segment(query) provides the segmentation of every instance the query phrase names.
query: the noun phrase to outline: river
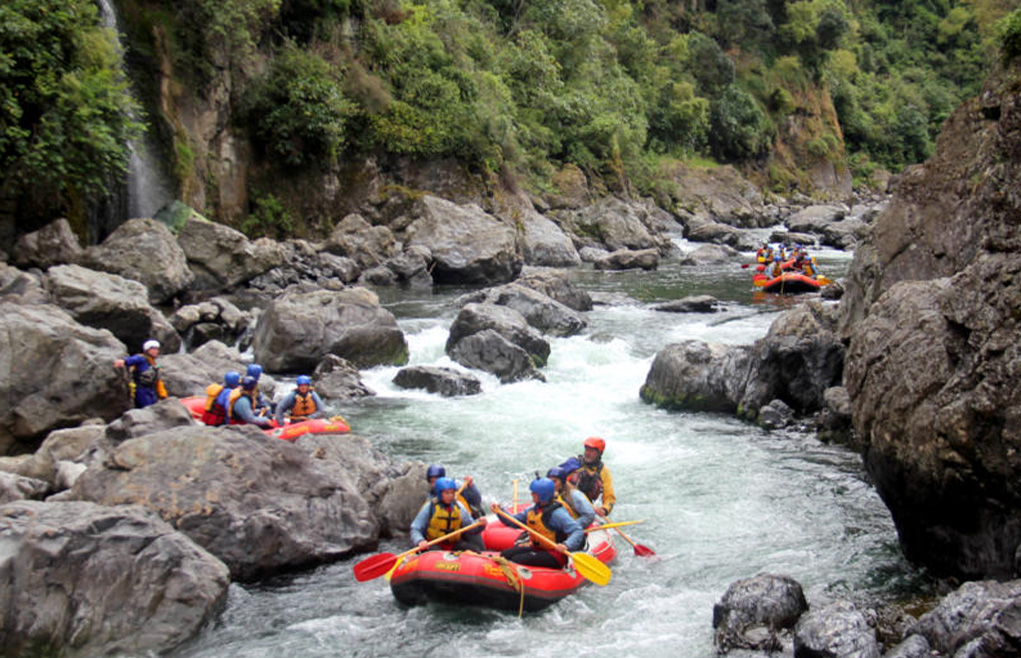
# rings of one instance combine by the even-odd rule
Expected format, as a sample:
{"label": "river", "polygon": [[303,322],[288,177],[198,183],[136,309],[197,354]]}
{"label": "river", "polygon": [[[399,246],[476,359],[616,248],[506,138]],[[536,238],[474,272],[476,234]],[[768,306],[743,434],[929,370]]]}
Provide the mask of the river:
{"label": "river", "polygon": [[[433,605],[405,610],[395,602],[384,579],[355,583],[351,566],[365,556],[255,585],[231,585],[227,607],[219,622],[173,654],[179,657],[257,657],[476,658],[494,656],[712,658],[712,608],[733,581],[762,572],[787,574],[802,583],[811,606],[839,597],[876,602],[891,601],[919,590],[925,579],[901,557],[891,516],[865,478],[858,455],[796,431],[768,432],[726,415],[667,412],[641,402],[638,395],[657,350],[685,337],[732,344],[750,343],[764,335],[776,314],[802,299],[755,294],[748,271],[735,264],[689,268],[667,263],[657,273],[574,271],[572,280],[601,299],[611,300],[588,313],[589,329],[577,337],[551,339],[552,353],[544,372],[548,381],[503,385],[483,374],[483,394],[453,399],[399,389],[390,382],[398,368],[383,367],[363,372],[363,379],[379,395],[337,408],[357,432],[397,459],[443,463],[453,476],[474,475],[486,499],[511,500],[516,478],[523,498],[530,478],[580,451],[583,439],[593,434],[605,438],[618,499],[614,520],[645,520],[624,530],[657,554],[652,558],[637,557],[623,540],[608,587],[589,586],[544,612],[519,618],[513,613]],[[464,290],[379,291],[384,304],[395,314],[410,343],[411,364],[452,365],[442,350],[456,309],[450,301]],[[721,313],[677,314],[653,311],[651,305],[692,294],[711,294],[724,303]],[[847,271],[850,254],[820,250],[821,271],[836,279]],[[407,541],[384,542],[379,550],[405,551]]]}

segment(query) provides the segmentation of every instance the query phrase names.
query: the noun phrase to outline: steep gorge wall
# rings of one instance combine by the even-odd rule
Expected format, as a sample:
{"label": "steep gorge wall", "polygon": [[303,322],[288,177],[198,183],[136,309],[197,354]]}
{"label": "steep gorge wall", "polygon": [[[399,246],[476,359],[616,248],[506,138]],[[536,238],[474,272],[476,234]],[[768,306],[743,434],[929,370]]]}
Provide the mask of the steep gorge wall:
{"label": "steep gorge wall", "polygon": [[888,208],[877,220],[870,243],[857,251],[843,304],[842,333],[849,341],[844,382],[852,396],[855,429],[866,445],[864,465],[893,515],[905,554],[939,574],[970,578],[1009,577],[1018,573],[1017,551],[1021,538],[1021,206],[1021,67],[994,72],[980,96],[962,105],[946,122],[933,158],[901,175]]}

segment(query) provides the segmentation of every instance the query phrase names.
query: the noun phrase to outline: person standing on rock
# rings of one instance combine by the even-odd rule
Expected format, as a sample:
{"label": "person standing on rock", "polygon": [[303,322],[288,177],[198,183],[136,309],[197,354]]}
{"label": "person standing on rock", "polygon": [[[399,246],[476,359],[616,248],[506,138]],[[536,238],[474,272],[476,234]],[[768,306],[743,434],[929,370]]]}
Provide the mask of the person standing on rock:
{"label": "person standing on rock", "polygon": [[606,441],[598,437],[589,437],[583,443],[584,453],[577,458],[582,465],[570,475],[570,482],[586,495],[592,503],[597,515],[606,518],[611,512],[616,501],[611,473],[601,459],[606,446]]}
{"label": "person standing on rock", "polygon": [[273,427],[271,419],[256,415],[255,411],[257,382],[253,376],[245,376],[242,381],[240,388],[233,390],[229,396],[228,413],[230,424],[253,424],[265,429]]}
{"label": "person standing on rock", "polygon": [[143,408],[154,404],[158,401],[168,397],[168,393],[162,380],[160,372],[160,367],[156,362],[160,352],[160,342],[151,339],[144,342],[142,353],[115,360],[113,364],[115,368],[128,368],[131,378],[130,388],[136,408]]}
{"label": "person standing on rock", "polygon": [[313,418],[322,418],[324,414],[324,404],[322,398],[311,388],[311,379],[306,375],[299,375],[296,380],[296,388],[287,394],[276,407],[275,414],[276,421],[279,426],[284,426],[289,412],[290,422],[298,422]]}

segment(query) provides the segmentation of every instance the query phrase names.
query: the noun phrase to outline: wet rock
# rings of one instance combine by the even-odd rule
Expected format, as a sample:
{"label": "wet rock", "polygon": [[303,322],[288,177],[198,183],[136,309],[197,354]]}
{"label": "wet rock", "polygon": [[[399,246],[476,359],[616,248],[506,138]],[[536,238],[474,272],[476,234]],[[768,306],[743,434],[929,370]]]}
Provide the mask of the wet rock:
{"label": "wet rock", "polygon": [[407,342],[393,315],[381,307],[377,296],[365,288],[354,288],[335,292],[325,291],[308,293],[286,294],[272,301],[257,321],[253,343],[256,361],[272,372],[305,372],[313,370],[327,354],[336,354],[363,368],[383,364],[398,364],[406,362],[408,355]]}
{"label": "wet rock", "polygon": [[779,429],[790,426],[793,423],[795,414],[792,408],[781,400],[774,400],[760,408],[758,416],[758,425],[768,430]]}
{"label": "wet rock", "polygon": [[659,252],[655,249],[647,249],[636,251],[621,249],[600,257],[594,261],[594,267],[599,270],[625,270],[629,269],[656,270],[659,264]]}
{"label": "wet rock", "polygon": [[385,265],[396,277],[396,282],[416,287],[431,287],[434,283],[430,270],[432,262],[432,255],[430,250],[424,246],[418,245],[410,247],[387,261]]}
{"label": "wet rock", "polygon": [[588,323],[580,314],[541,292],[529,287],[515,283],[511,283],[462,296],[454,303],[462,306],[467,303],[493,304],[510,308],[519,312],[530,325],[543,332],[558,336],[569,336],[578,334],[586,328]]}
{"label": "wet rock", "polygon": [[85,249],[78,261],[80,265],[95,270],[107,272],[140,282],[147,288],[150,301],[155,304],[166,303],[190,287],[194,280],[194,275],[189,268],[185,253],[174,236],[164,224],[150,219],[131,219],[120,226],[100,244]]}
{"label": "wet rock", "polygon": [[741,258],[741,253],[732,247],[721,244],[703,244],[681,257],[680,264],[684,266],[693,266],[717,264],[723,264],[735,261]]}
{"label": "wet rock", "polygon": [[316,391],[326,400],[342,400],[377,395],[374,391],[361,381],[359,371],[353,364],[339,356],[328,353],[316,367],[312,376]]}
{"label": "wet rock", "polygon": [[481,383],[475,376],[450,368],[427,366],[411,366],[400,370],[392,381],[402,388],[424,389],[431,393],[438,393],[445,397],[451,397],[477,394],[481,392]]}
{"label": "wet rock", "polygon": [[490,304],[479,304],[469,303],[463,307],[452,324],[446,345],[446,352],[457,362],[468,367],[481,369],[497,375],[504,383],[525,378],[543,378],[536,368],[545,365],[550,353],[550,346],[538,331],[529,325],[523,316],[512,308]]}
{"label": "wet rock", "polygon": [[912,635],[903,641],[884,654],[882,658],[929,658],[933,655],[931,647],[925,638],[919,635]]}
{"label": "wet rock", "polygon": [[944,598],[937,607],[921,616],[916,624],[909,629],[909,633],[923,636],[931,647],[943,655],[965,656],[972,658],[1017,655],[1017,648],[1021,642],[1021,579],[1006,582],[986,581],[968,582]]}
{"label": "wet rock", "polygon": [[352,481],[349,469],[315,458],[294,444],[270,437],[252,426],[211,427],[182,427],[130,439],[115,447],[102,463],[93,464],[75,483],[70,496],[106,505],[140,504],[158,512],[163,518],[227,564],[235,578],[247,580],[285,570],[339,559],[375,545],[379,530],[367,504]]}
{"label": "wet rock", "polygon": [[810,610],[799,619],[795,627],[794,650],[794,658],[880,658],[881,652],[874,631],[863,613],[848,601],[837,601],[822,608]]}
{"label": "wet rock", "polygon": [[191,412],[176,398],[168,398],[148,407],[140,409],[131,409],[110,423],[106,429],[106,438],[115,443],[119,443],[131,438],[135,438],[175,428],[193,426],[197,423],[193,418]]}
{"label": "wet rock", "polygon": [[783,639],[808,607],[801,585],[788,576],[765,574],[760,574],[754,577],[740,580],[731,584],[722,598],[713,608],[714,644],[718,652],[725,653],[735,649],[775,652],[783,647]]}
{"label": "wet rock", "polygon": [[82,248],[67,219],[60,217],[37,231],[21,235],[18,239],[12,252],[14,264],[21,268],[36,267],[46,269],[55,265],[75,263],[82,252]]}
{"label": "wet rock", "polygon": [[22,476],[11,473],[0,471],[0,505],[19,500],[33,499],[40,500],[51,488],[48,482],[41,480]]}
{"label": "wet rock", "polygon": [[653,308],[658,311],[681,313],[713,313],[719,310],[719,301],[715,298],[709,295],[694,295],[657,305]]}
{"label": "wet rock", "polygon": [[567,273],[562,270],[554,271],[548,270],[525,272],[515,283],[528,287],[545,295],[576,311],[588,311],[593,309],[593,302],[590,295],[584,290],[577,287],[571,282]]}
{"label": "wet rock", "polygon": [[170,650],[198,632],[224,606],[229,582],[226,566],[148,510],[132,505],[108,507],[82,502],[23,502],[0,506],[0,535],[6,548],[0,564],[0,613],[5,621],[0,627],[0,644],[8,655],[64,655],[72,648],[75,655],[139,655]]}

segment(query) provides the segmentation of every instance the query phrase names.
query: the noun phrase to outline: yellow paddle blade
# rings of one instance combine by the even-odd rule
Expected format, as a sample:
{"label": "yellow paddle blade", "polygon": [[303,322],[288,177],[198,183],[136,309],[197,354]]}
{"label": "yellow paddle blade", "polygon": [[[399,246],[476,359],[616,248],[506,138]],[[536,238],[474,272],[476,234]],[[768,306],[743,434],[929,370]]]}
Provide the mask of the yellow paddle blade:
{"label": "yellow paddle blade", "polygon": [[590,554],[578,552],[570,554],[575,568],[579,574],[597,585],[604,586],[608,584],[611,578],[612,573],[609,567]]}
{"label": "yellow paddle blade", "polygon": [[827,277],[823,275],[818,275],[816,278],[819,283],[823,285],[827,285],[832,283],[832,280]]}

